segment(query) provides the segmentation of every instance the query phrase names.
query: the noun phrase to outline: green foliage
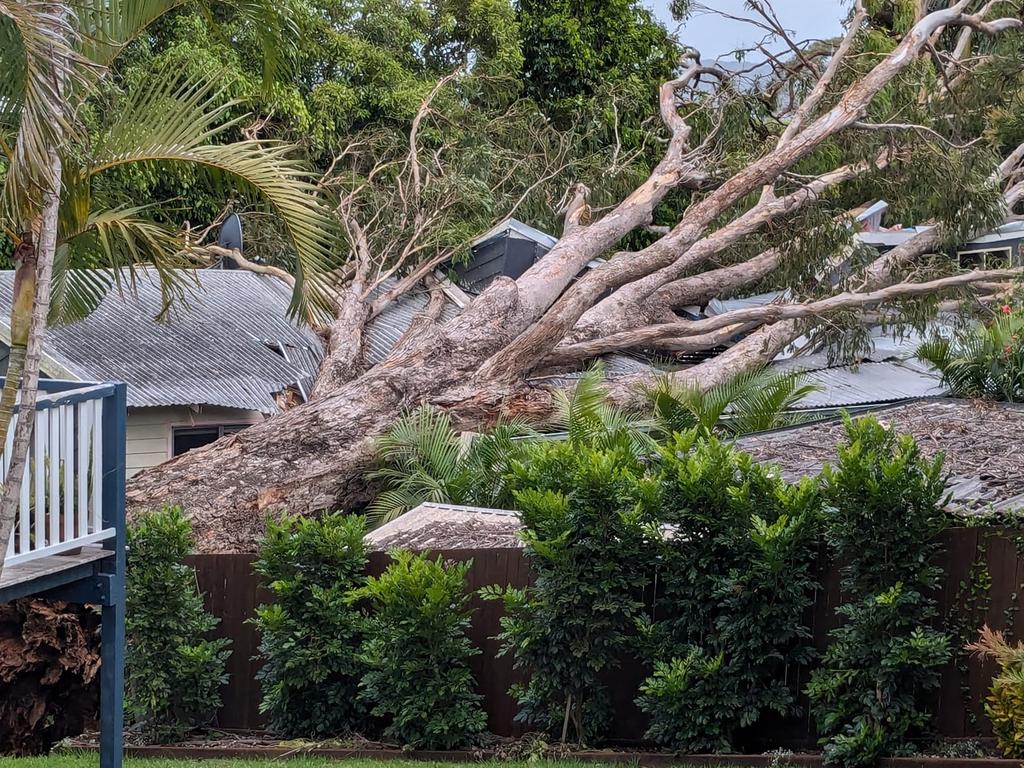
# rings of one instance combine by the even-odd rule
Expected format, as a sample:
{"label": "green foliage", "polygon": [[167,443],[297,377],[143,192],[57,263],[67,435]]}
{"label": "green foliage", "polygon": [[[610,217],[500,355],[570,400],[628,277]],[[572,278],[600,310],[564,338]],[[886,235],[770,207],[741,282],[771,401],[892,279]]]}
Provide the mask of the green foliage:
{"label": "green foliage", "polygon": [[504,596],[506,613],[502,620],[503,653],[514,654],[516,667],[529,673],[528,682],[512,690],[520,705],[519,719],[557,735],[584,743],[602,737],[610,715],[609,695],[601,675],[614,667],[633,649],[637,619],[644,613],[643,591],[653,576],[652,528],[650,524],[656,489],[641,477],[641,466],[628,441],[613,447],[570,441],[534,443],[522,459],[514,463],[510,484],[522,517],[527,555],[537,580],[529,589],[487,593],[492,597]]}
{"label": "green foliage", "polygon": [[[178,3],[158,0],[131,2],[84,3],[52,15],[12,16],[14,23],[27,22],[19,31],[23,44],[13,47],[18,62],[9,61],[11,49],[4,51],[5,63],[35,73],[5,84],[0,100],[6,107],[0,122],[4,147],[28,148],[43,159],[51,148],[61,155],[63,170],[55,266],[61,269],[130,269],[152,263],[169,300],[176,283],[171,267],[183,266],[191,246],[182,235],[180,209],[173,212],[150,194],[135,194],[125,180],[158,176],[170,166],[203,190],[219,182],[273,211],[294,254],[296,289],[292,310],[305,309],[307,300],[321,301],[317,277],[334,258],[335,229],[327,208],[292,145],[241,139],[237,132],[239,116],[223,81],[214,68],[153,67],[130,83],[118,76],[122,49],[174,10]],[[24,163],[17,162],[5,169],[0,215],[5,240],[23,241],[40,189],[46,188]],[[260,61],[274,72],[279,63],[272,32],[289,30],[289,6],[258,0],[227,2],[237,16],[262,29]],[[54,294],[51,321],[79,319],[93,309],[112,281],[91,279]],[[45,61],[60,55],[68,64],[64,92],[54,95],[48,64],[36,61],[35,34],[28,29],[29,18],[45,36],[59,34],[74,43],[75,51],[65,50],[60,41],[52,41]],[[10,32],[8,14],[1,14],[0,38]],[[54,18],[66,18],[68,29],[52,30]],[[40,75],[47,82],[45,94],[31,85]],[[66,283],[74,279],[58,273],[57,280]],[[42,132],[38,121],[42,118],[48,125]]]}
{"label": "green foliage", "polygon": [[932,562],[940,547],[937,536],[949,523],[944,507],[948,499],[945,487],[944,457],[940,455],[928,461],[912,436],[898,434],[872,417],[852,419],[847,416],[844,420],[847,441],[838,447],[837,463],[824,467],[821,479],[825,501],[826,537],[832,550],[844,564],[841,572],[843,589],[853,596],[874,596],[902,582],[909,588],[932,589],[942,573]]}
{"label": "green foliage", "polygon": [[530,430],[520,421],[500,422],[495,428],[464,442],[452,427],[449,414],[425,405],[399,419],[391,429],[377,441],[378,455],[382,465],[369,476],[384,482],[385,490],[378,494],[367,510],[370,518],[381,523],[388,522],[424,502],[495,506],[506,498],[504,477],[512,460],[523,450],[523,443],[515,438],[530,434]]}
{"label": "green foliage", "polygon": [[472,562],[446,563],[425,555],[399,551],[392,553],[393,562],[379,578],[368,577],[366,585],[352,594],[352,598],[366,601],[369,612],[360,659],[368,667],[360,685],[360,698],[369,704],[371,715],[386,719],[384,738],[408,747],[427,749],[451,749],[465,745],[486,728],[486,717],[467,661],[479,652],[466,635],[471,615],[464,581]]}
{"label": "green foliage", "polygon": [[953,338],[937,336],[920,345],[917,353],[919,357],[936,367],[942,375],[943,382],[959,397],[980,397],[1015,403],[1024,402],[1024,312],[1007,307],[988,323],[957,329]]}
{"label": "green foliage", "polygon": [[518,18],[522,33],[525,83],[528,93],[542,104],[554,106],[557,112],[565,114],[580,106],[586,98],[597,95],[611,87],[638,93],[641,104],[653,106],[659,85],[672,76],[680,53],[665,29],[643,5],[635,0],[524,0],[518,4]]}
{"label": "green foliage", "polygon": [[723,669],[724,656],[707,657],[699,648],[692,648],[684,658],[673,658],[670,662],[655,661],[653,674],[642,683],[637,703],[641,710],[652,715],[647,737],[660,744],[679,745],[681,750],[691,750],[695,752],[719,752],[731,749],[734,713],[742,706],[737,692]]}
{"label": "green foliage", "polygon": [[731,748],[739,730],[753,724],[768,710],[787,716],[796,712],[796,692],[787,681],[793,668],[811,661],[810,632],[802,619],[816,588],[813,571],[819,515],[817,491],[812,479],[791,487],[780,480],[774,470],[716,440],[692,431],[674,436],[659,451],[660,518],[668,531],[661,546],[659,579],[661,591],[654,613],[659,619],[646,627],[645,634],[655,659],[666,660],[646,682],[639,703],[651,717],[650,737],[680,750],[696,752]]}
{"label": "green foliage", "polygon": [[912,748],[908,740],[931,720],[927,696],[939,686],[941,668],[950,658],[949,637],[926,626],[936,612],[932,595],[942,574],[932,563],[939,546],[935,538],[946,522],[943,459],[925,460],[912,437],[896,435],[872,418],[846,419],[847,443],[839,448],[838,465],[824,469],[822,480],[826,520],[826,536],[835,559],[842,564],[842,584],[846,600],[837,610],[847,621],[831,634],[831,641],[820,668],[813,675],[807,690],[830,765],[873,766],[881,757],[908,753]]}
{"label": "green foliage", "polygon": [[194,728],[209,724],[221,704],[221,688],[227,681],[225,666],[229,653],[230,640],[208,638],[219,621],[204,610],[202,598],[197,589],[194,570],[182,562],[192,549],[191,525],[179,507],[168,507],[160,511],[141,514],[127,531],[126,629],[126,713],[129,723],[150,738],[158,740],[175,740]]}
{"label": "green foliage", "polygon": [[984,659],[994,659],[999,667],[998,674],[993,678],[992,687],[985,704],[985,712],[992,724],[992,728],[998,744],[1005,757],[1019,759],[1024,757],[1024,643],[1018,641],[1015,646],[1009,643],[1002,632],[991,630],[987,625],[980,630],[978,641],[966,647]]}
{"label": "green foliage", "polygon": [[770,429],[794,422],[789,412],[805,397],[816,390],[815,385],[801,384],[801,377],[797,374],[762,369],[743,373],[707,389],[692,385],[679,386],[666,377],[646,393],[653,407],[657,425],[666,434],[697,428],[704,435],[720,434],[737,436]]}
{"label": "green foliage", "polygon": [[348,733],[364,721],[365,711],[358,697],[358,686],[366,667],[356,656],[362,639],[362,617],[349,598],[349,593],[363,582],[366,556],[363,540],[365,525],[362,518],[333,514],[315,518],[286,517],[279,522],[267,520],[267,533],[254,566],[275,598],[273,603],[259,606],[254,621],[261,635],[260,654],[264,664],[259,673],[263,694],[260,710],[269,714],[272,729],[284,735],[300,737],[324,737]]}

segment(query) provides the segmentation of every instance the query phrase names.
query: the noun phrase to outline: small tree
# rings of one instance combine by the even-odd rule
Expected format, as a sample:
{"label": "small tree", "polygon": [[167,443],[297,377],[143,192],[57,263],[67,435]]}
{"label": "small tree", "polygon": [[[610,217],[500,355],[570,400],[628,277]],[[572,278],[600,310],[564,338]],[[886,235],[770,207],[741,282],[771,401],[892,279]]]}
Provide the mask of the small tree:
{"label": "small tree", "polygon": [[939,686],[941,668],[950,656],[948,636],[926,626],[936,612],[933,595],[942,572],[932,564],[939,547],[936,537],[946,523],[943,457],[928,462],[911,436],[896,436],[872,418],[846,419],[847,443],[840,447],[836,467],[826,467],[822,475],[826,520],[826,536],[835,559],[842,563],[842,586],[847,599],[837,610],[847,621],[833,632],[821,668],[813,674],[808,690],[828,763],[846,766],[874,765],[880,757],[910,752],[909,737],[929,723],[931,711],[925,697]]}
{"label": "small tree", "polygon": [[796,692],[792,672],[812,659],[811,634],[803,615],[812,602],[820,506],[816,487],[811,479],[792,486],[783,482],[774,469],[762,465],[715,438],[703,438],[700,428],[676,435],[659,450],[656,476],[661,493],[660,521],[667,525],[660,549],[659,593],[654,612],[658,619],[647,631],[655,673],[645,681],[638,704],[652,717],[648,737],[678,749],[694,752],[733,749],[737,733],[769,712],[784,716],[796,713]]}
{"label": "small tree", "polygon": [[268,521],[266,535],[254,568],[264,579],[276,602],[258,607],[255,622],[261,635],[260,654],[264,664],[257,676],[264,686],[260,711],[269,714],[272,729],[288,736],[323,737],[349,733],[363,720],[365,710],[358,699],[358,685],[365,668],[356,656],[362,639],[362,617],[349,598],[349,593],[363,582],[366,557],[364,542],[365,525],[362,518],[334,514],[315,519],[284,518],[281,522]]}
{"label": "small tree", "polygon": [[479,653],[467,636],[471,614],[464,578],[473,563],[445,563],[428,555],[399,551],[392,554],[394,561],[379,578],[369,578],[366,585],[352,594],[355,599],[366,599],[370,613],[360,659],[369,668],[361,682],[361,696],[374,716],[388,719],[383,736],[405,746],[432,749],[450,749],[464,745],[486,728],[486,717],[467,661]]}
{"label": "small tree", "polygon": [[[516,719],[541,727],[565,741],[572,736],[581,743],[603,737],[611,715],[609,696],[602,674],[616,667],[635,644],[637,619],[644,614],[644,588],[650,583],[654,568],[649,522],[655,500],[642,480],[642,466],[630,430],[608,430],[577,416],[567,441],[534,443],[522,459],[514,463],[510,485],[523,518],[526,555],[536,576],[534,585],[523,590],[509,589],[502,593],[507,609],[502,621],[503,653],[514,655],[516,667],[529,672],[528,682],[513,689],[521,709]],[[583,406],[577,400],[572,410]]]}
{"label": "small tree", "polygon": [[182,562],[192,552],[191,525],[179,507],[168,507],[160,511],[140,515],[128,531],[126,606],[126,712],[128,719],[144,733],[157,740],[174,740],[193,728],[209,723],[221,705],[221,688],[227,681],[225,664],[229,654],[230,640],[208,638],[219,621],[206,611],[197,587],[194,569]]}

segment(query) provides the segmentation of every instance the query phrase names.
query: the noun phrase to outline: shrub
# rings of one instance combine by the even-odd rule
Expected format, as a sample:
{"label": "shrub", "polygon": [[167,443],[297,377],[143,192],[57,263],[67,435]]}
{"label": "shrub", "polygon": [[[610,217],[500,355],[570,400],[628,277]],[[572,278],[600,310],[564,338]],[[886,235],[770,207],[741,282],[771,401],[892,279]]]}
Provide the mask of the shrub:
{"label": "shrub", "polygon": [[168,740],[179,738],[190,729],[209,723],[221,704],[220,688],[227,682],[225,666],[230,640],[207,638],[219,621],[204,610],[193,569],[181,562],[192,551],[191,525],[179,507],[168,507],[161,511],[142,514],[128,530],[126,605],[126,712],[129,721],[150,738]]}
{"label": "shrub", "polygon": [[925,460],[912,437],[895,435],[873,419],[846,420],[847,443],[839,447],[837,466],[825,468],[822,477],[826,522],[826,536],[836,561],[841,562],[842,587],[847,600],[838,610],[846,622],[833,632],[821,667],[812,676],[808,691],[828,763],[849,766],[873,765],[883,756],[905,754],[913,749],[907,739],[927,724],[931,717],[926,696],[940,684],[940,670],[949,658],[949,637],[926,626],[936,612],[931,593],[938,587],[941,571],[932,564],[939,546],[936,537],[946,523],[943,459]]}
{"label": "shrub", "polygon": [[471,614],[464,578],[472,563],[447,563],[400,550],[392,555],[394,561],[379,578],[369,578],[365,586],[352,594],[354,599],[365,599],[370,612],[360,658],[368,667],[361,683],[361,697],[371,708],[371,715],[387,719],[383,737],[406,746],[430,749],[450,749],[464,745],[486,728],[486,717],[467,661],[479,652],[466,636]]}
{"label": "shrub", "polygon": [[644,589],[651,581],[657,553],[652,546],[649,512],[655,505],[650,484],[644,484],[632,437],[627,429],[615,439],[603,429],[597,429],[598,439],[571,436],[568,441],[533,444],[524,460],[515,463],[509,483],[522,514],[527,557],[536,576],[534,585],[524,590],[487,591],[489,597],[504,596],[506,613],[502,621],[503,652],[514,655],[516,667],[528,673],[528,682],[512,688],[520,707],[517,719],[562,737],[584,742],[601,738],[611,715],[609,698],[602,676],[636,648],[636,621],[644,612]]}
{"label": "shrub", "polygon": [[714,438],[701,439],[695,430],[674,436],[659,452],[660,515],[669,532],[661,547],[660,595],[655,609],[659,620],[645,630],[657,663],[653,675],[645,682],[639,704],[651,717],[650,739],[687,751],[731,749],[738,728],[754,724],[766,710],[787,716],[796,712],[793,668],[811,660],[810,630],[803,622],[804,611],[813,601],[819,502],[812,480],[790,487],[773,471]]}
{"label": "shrub", "polygon": [[649,713],[651,722],[646,735],[659,744],[677,745],[688,752],[716,752],[728,750],[731,746],[735,713],[742,705],[733,680],[728,680],[723,667],[724,656],[707,657],[699,648],[694,648],[682,658],[673,658],[670,662],[655,661],[653,674],[644,681],[637,702],[642,711]]}
{"label": "shrub", "polygon": [[938,369],[945,383],[959,397],[983,397],[1015,403],[1024,402],[1024,319],[1024,313],[1004,305],[1000,314],[987,324],[958,329],[952,339],[937,336],[919,347],[918,356]]}
{"label": "shrub", "polygon": [[985,705],[985,711],[992,724],[993,731],[1000,749],[1007,758],[1024,759],[1024,643],[1018,641],[1016,645],[1010,645],[1003,634],[984,625],[979,634],[979,640],[966,647],[983,658],[992,658],[999,664],[999,671],[993,680],[991,691]]}
{"label": "shrub", "polygon": [[260,654],[264,664],[258,676],[264,689],[260,710],[269,714],[272,729],[288,736],[323,737],[349,733],[362,722],[365,712],[358,698],[358,684],[366,669],[356,656],[362,637],[362,617],[349,598],[350,591],[363,583],[366,555],[363,540],[365,529],[363,518],[334,514],[315,519],[288,517],[279,522],[270,521],[254,568],[265,580],[276,602],[258,607],[254,621],[261,635]]}

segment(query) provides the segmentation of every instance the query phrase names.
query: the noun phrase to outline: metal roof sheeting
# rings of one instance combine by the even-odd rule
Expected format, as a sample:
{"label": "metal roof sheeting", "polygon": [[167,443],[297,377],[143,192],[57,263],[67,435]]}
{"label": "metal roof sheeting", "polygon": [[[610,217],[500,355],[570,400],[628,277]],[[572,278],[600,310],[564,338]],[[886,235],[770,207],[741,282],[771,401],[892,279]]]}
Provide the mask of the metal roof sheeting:
{"label": "metal roof sheeting", "polygon": [[856,366],[827,367],[827,356],[822,352],[777,362],[772,366],[775,370],[802,371],[801,382],[818,387],[818,391],[812,392],[796,405],[797,410],[813,410],[892,402],[910,399],[948,395],[948,389],[942,385],[940,377],[925,364],[912,360],[895,360],[879,362],[864,362]]}
{"label": "metal roof sheeting", "polygon": [[[401,338],[409,330],[415,319],[429,306],[429,294],[421,290],[416,290],[402,296],[389,304],[367,326],[365,336],[365,353],[367,362],[371,365],[375,365],[383,361]],[[460,313],[459,307],[446,295],[445,304],[441,311],[440,322],[446,322]],[[373,296],[383,295],[398,282],[393,278],[388,278],[375,289]]]}
{"label": "metal roof sheeting", "polygon": [[[128,383],[128,405],[135,407],[206,405],[252,410],[271,415],[279,410],[274,395],[293,386],[304,387],[306,393],[323,355],[322,342],[312,330],[298,326],[287,318],[291,290],[277,279],[244,271],[208,269],[191,272],[196,284],[188,288],[186,298],[173,305],[165,320],[156,319],[164,305],[157,276],[141,269],[133,292],[112,290],[85,320],[49,329],[45,349],[46,357],[83,380],[119,380]],[[0,322],[6,330],[13,289],[13,271],[0,271]]]}

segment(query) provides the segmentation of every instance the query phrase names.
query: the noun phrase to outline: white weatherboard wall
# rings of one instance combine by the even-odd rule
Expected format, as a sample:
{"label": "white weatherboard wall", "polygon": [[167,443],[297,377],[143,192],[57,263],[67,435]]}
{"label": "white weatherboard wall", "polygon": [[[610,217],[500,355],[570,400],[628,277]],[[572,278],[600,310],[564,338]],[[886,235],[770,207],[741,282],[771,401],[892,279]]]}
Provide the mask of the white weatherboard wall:
{"label": "white weatherboard wall", "polygon": [[126,470],[129,477],[143,469],[156,465],[172,457],[172,431],[174,427],[250,424],[262,421],[265,417],[257,411],[210,406],[175,406],[166,407],[130,408],[127,416],[126,455]]}

